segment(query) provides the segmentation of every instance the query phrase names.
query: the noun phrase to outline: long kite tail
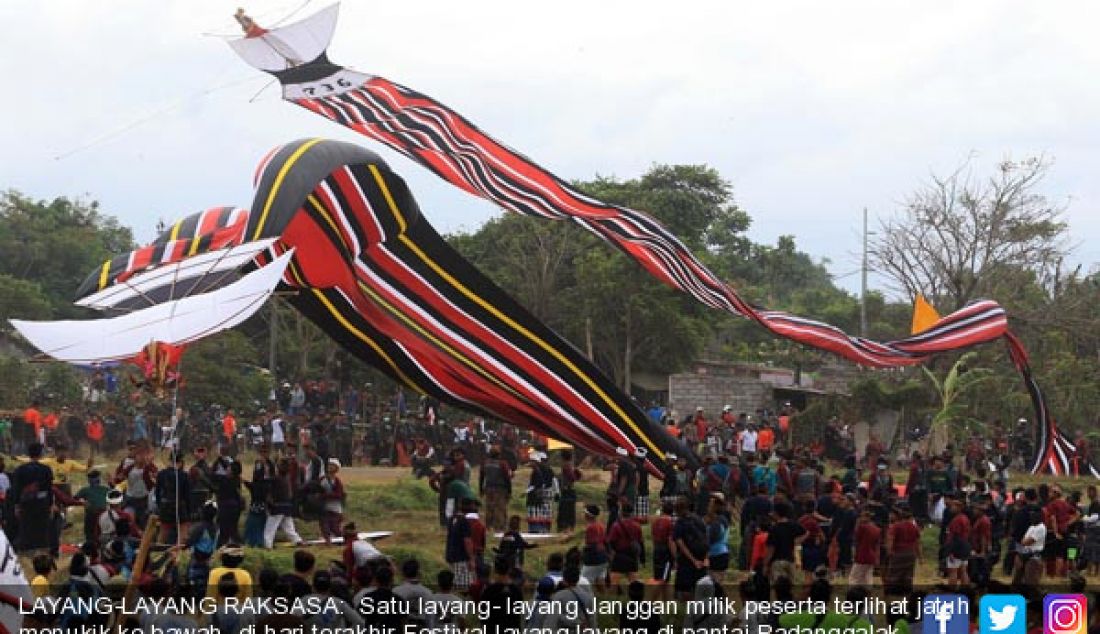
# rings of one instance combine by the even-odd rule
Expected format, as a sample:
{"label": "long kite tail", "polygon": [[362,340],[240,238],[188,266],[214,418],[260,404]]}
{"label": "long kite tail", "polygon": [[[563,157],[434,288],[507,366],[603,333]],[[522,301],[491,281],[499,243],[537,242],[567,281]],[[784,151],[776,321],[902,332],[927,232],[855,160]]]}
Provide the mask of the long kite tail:
{"label": "long kite tail", "polygon": [[[272,31],[270,36],[245,38],[230,43],[245,61],[276,76],[282,84],[285,99],[380,142],[414,160],[456,187],[520,214],[576,222],[626,253],[657,279],[688,294],[706,305],[754,320],[778,336],[833,353],[861,365],[886,368],[913,365],[936,353],[966,348],[1008,335],[1005,310],[993,301],[981,300],[952,313],[922,333],[895,341],[877,342],[848,334],[832,325],[786,313],[757,309],[700,262],[680,240],[645,212],[605,203],[578,190],[533,161],[492,138],[455,111],[428,96],[378,76],[365,75],[337,66],[328,60],[325,49],[335,27],[336,9],[331,7],[317,15]],[[1051,438],[1062,438],[1054,428],[1037,385],[1032,393],[1037,418]],[[276,54],[266,37],[310,43],[293,56]],[[1034,382],[1017,361],[1031,392]],[[1022,350],[1017,341],[1009,347]]]}
{"label": "long kite tail", "polygon": [[1053,475],[1082,475],[1089,474],[1095,477],[1100,477],[1100,470],[1089,460],[1083,460],[1078,454],[1075,446],[1057,427],[1056,423],[1047,406],[1045,397],[1033,376],[1027,352],[1018,338],[1012,332],[1006,332],[1005,337],[1012,360],[1021,375],[1034,407],[1036,420],[1035,431],[1034,454],[1030,467],[1031,472],[1035,474],[1047,473]]}

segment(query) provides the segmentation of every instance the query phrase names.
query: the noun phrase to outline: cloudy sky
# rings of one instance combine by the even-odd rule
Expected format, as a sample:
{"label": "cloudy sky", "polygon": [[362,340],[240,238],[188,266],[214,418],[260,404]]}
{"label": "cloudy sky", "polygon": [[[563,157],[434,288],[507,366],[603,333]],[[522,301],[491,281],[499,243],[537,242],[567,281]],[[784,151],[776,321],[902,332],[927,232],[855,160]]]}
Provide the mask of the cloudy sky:
{"label": "cloudy sky", "polygon": [[[857,270],[862,207],[885,216],[931,172],[949,172],[970,156],[984,173],[1003,158],[1044,153],[1056,161],[1043,190],[1068,205],[1067,219],[1078,247],[1074,260],[1091,267],[1100,261],[1100,81],[1100,47],[1096,33],[1100,4],[1092,2],[729,2],[571,1],[537,5],[498,1],[385,3],[347,0],[329,56],[335,61],[409,85],[446,103],[492,134],[566,178],[635,177],[654,163],[707,163],[732,182],[737,202],[753,216],[752,238],[767,242],[791,233],[812,256],[829,259],[837,277]],[[0,1],[0,71],[8,84],[1,117],[0,186],[43,198],[65,195],[95,199],[149,241],[156,223],[218,204],[249,205],[252,169],[267,149],[296,137],[323,136],[370,144],[366,139],[281,101],[266,77],[239,61],[219,36],[236,32],[231,15],[241,0]],[[498,212],[489,204],[461,193],[394,153],[381,151],[406,178],[433,224],[443,231],[472,229]],[[326,1],[257,0],[244,6],[264,25],[298,11],[296,19],[330,4]],[[855,290],[858,274],[840,280]]]}

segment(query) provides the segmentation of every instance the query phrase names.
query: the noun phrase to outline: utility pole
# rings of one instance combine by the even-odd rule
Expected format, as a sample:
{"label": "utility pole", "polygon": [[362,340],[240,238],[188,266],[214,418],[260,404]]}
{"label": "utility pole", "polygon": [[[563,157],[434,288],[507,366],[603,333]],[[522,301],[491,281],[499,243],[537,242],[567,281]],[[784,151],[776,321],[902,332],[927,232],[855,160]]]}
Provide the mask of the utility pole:
{"label": "utility pole", "polygon": [[276,352],[277,330],[277,315],[276,304],[277,300],[273,293],[269,303],[269,359],[268,368],[272,381],[276,381]]}
{"label": "utility pole", "polygon": [[860,336],[867,337],[867,313],[866,308],[867,286],[868,262],[868,213],[865,206],[863,212],[862,256],[861,277],[860,310]]}

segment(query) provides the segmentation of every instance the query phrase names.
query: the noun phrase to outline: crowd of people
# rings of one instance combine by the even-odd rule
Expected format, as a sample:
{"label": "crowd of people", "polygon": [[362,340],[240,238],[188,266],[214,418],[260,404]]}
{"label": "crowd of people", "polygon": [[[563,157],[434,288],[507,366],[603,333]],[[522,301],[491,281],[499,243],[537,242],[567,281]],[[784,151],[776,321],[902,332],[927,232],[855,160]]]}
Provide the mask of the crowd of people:
{"label": "crowd of people", "polygon": [[[131,426],[124,457],[109,470],[72,458],[67,436],[25,420],[35,434],[26,444],[27,460],[10,470],[0,461],[3,528],[18,552],[32,560],[39,592],[110,593],[113,581],[135,582],[146,595],[211,597],[220,608],[217,625],[265,616],[226,613],[223,598],[253,593],[289,597],[334,597],[335,612],[267,615],[330,624],[393,624],[418,617],[381,615],[368,605],[392,597],[448,602],[474,597],[503,605],[534,590],[534,601],[575,602],[584,607],[572,624],[596,623],[590,597],[607,591],[637,601],[642,595],[686,600],[725,596],[734,582],[744,598],[820,596],[841,581],[853,596],[872,588],[903,596],[920,591],[918,564],[932,571],[924,586],[982,590],[1004,584],[1028,589],[1050,581],[1081,585],[1100,572],[1100,497],[1095,486],[1067,493],[1060,485],[1011,486],[1006,461],[997,459],[998,439],[973,436],[957,451],[895,456],[873,432],[857,458],[849,438],[840,448],[827,439],[797,445],[791,432],[792,409],[736,415],[728,407],[711,421],[702,409],[679,421],[661,416],[683,442],[683,455],[667,454],[665,473],[651,473],[645,450],[620,448],[615,459],[586,456],[567,447],[552,451],[546,439],[507,425],[476,419],[447,425],[433,402],[425,403],[388,458],[424,478],[437,494],[444,568],[429,591],[421,584],[419,560],[391,561],[347,523],[343,465],[330,438],[335,419],[308,405],[296,410],[293,397],[285,411],[277,405],[255,418],[257,443],[243,442],[229,410],[211,441],[157,443]],[[321,568],[308,548],[294,552],[294,571],[260,570],[255,581],[242,567],[244,546],[272,549],[278,536],[301,547],[300,522],[315,521],[324,542],[344,540],[343,561]],[[71,507],[83,507],[83,543],[69,559],[62,590],[46,585],[62,556],[63,534]],[[527,566],[526,551],[541,546],[539,535],[581,533],[577,547],[547,554],[545,573]],[[153,557],[140,579],[131,579],[136,554],[147,526],[155,529]],[[592,500],[591,475],[606,470],[608,483],[601,500]],[[512,612],[492,616],[510,627],[543,627],[544,619],[515,625]],[[714,625],[733,615],[704,614],[695,626]],[[39,615],[40,619],[88,621],[95,615]],[[522,496],[525,515],[508,512],[517,494]],[[893,479],[899,469],[909,473],[900,484]],[[421,615],[424,625],[438,624],[431,615]]]}

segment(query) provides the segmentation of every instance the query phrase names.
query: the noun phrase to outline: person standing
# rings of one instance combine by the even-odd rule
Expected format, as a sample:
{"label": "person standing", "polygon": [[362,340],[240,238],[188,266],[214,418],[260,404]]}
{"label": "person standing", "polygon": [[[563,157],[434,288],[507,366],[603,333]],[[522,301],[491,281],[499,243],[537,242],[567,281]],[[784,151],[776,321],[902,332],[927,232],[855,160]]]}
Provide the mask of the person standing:
{"label": "person standing", "polygon": [[887,562],[883,580],[887,592],[906,595],[912,590],[916,564],[922,557],[920,538],[921,534],[920,529],[911,512],[902,509],[895,512],[895,518],[887,530],[886,543]]}
{"label": "person standing", "polygon": [[488,459],[481,465],[479,475],[479,490],[485,501],[485,524],[491,531],[504,530],[507,520],[507,505],[512,491],[512,473],[509,464],[501,458],[500,450],[494,446],[490,451]]}
{"label": "person standing", "polygon": [[576,511],[577,495],[575,487],[576,483],[582,479],[582,472],[575,467],[573,451],[563,451],[561,456],[562,460],[561,474],[558,480],[560,485],[557,525],[558,533],[572,533],[576,527]]}
{"label": "person standing", "polygon": [[634,506],[634,517],[637,522],[641,524],[646,524],[650,513],[649,484],[649,475],[647,467],[647,450],[643,447],[637,447],[634,453],[635,471],[637,475],[637,479],[636,496]]}
{"label": "person standing", "polygon": [[17,467],[12,474],[12,485],[9,494],[12,499],[18,524],[18,536],[16,542],[16,548],[20,554],[28,554],[50,548],[51,518],[54,501],[52,490],[53,474],[48,466],[41,464],[44,448],[43,443],[33,442],[28,445],[28,454],[30,461]]}
{"label": "person standing", "polygon": [[171,456],[171,465],[158,473],[154,488],[158,514],[160,521],[160,542],[175,546],[182,535],[181,527],[187,523],[190,517],[189,505],[191,498],[189,474],[184,470],[184,459],[182,453],[174,452]]}
{"label": "person standing", "polygon": [[709,547],[706,527],[702,520],[693,513],[689,501],[681,498],[676,507],[676,521],[674,525],[672,539],[675,546],[676,567],[675,590],[680,600],[688,600],[694,595],[695,585],[706,572]]}
{"label": "person standing", "polygon": [[793,510],[789,503],[781,502],[775,504],[772,513],[775,521],[769,532],[765,559],[768,576],[774,585],[779,578],[785,578],[794,585],[798,582],[797,572],[794,562],[794,555],[796,547],[800,545],[805,536],[805,531],[803,527],[792,519]]}
{"label": "person standing", "polygon": [[469,498],[461,501],[461,507],[450,515],[447,521],[447,532],[445,552],[445,559],[454,575],[454,587],[460,591],[466,591],[476,578],[477,570],[477,560],[471,533],[470,524],[466,517],[466,512],[472,512],[475,508]]}
{"label": "person standing", "polygon": [[584,518],[586,522],[582,552],[582,567],[580,571],[581,576],[593,585],[602,585],[607,575],[608,561],[608,555],[606,545],[606,531],[604,527],[598,520],[600,510],[598,506],[591,504],[585,507]]}
{"label": "person standing", "polygon": [[529,530],[533,533],[550,533],[553,519],[552,504],[554,480],[553,472],[549,466],[545,464],[546,455],[539,451],[532,451],[530,458],[530,462],[532,469],[527,489],[526,502]]}
{"label": "person standing", "polygon": [[267,489],[268,511],[263,533],[263,547],[270,550],[274,547],[274,539],[280,529],[295,546],[300,545],[303,541],[296,529],[293,516],[293,481],[294,475],[290,470],[290,462],[285,458],[278,462],[275,476]]}
{"label": "person standing", "polygon": [[855,530],[855,557],[848,581],[849,586],[870,586],[873,582],[874,569],[878,565],[881,546],[882,530],[873,522],[870,512],[865,509],[860,513]]}
{"label": "person standing", "polygon": [[346,496],[343,484],[337,474],[341,468],[341,464],[336,458],[331,458],[327,461],[325,476],[319,481],[322,500],[322,511],[320,523],[321,532],[326,543],[330,543],[333,538],[340,537]]}
{"label": "person standing", "polygon": [[206,502],[210,500],[214,488],[212,471],[207,459],[207,449],[203,444],[193,450],[195,460],[188,472],[189,486],[191,493],[190,508],[192,513],[191,520],[198,520],[200,512]]}
{"label": "person standing", "polygon": [[627,502],[623,507],[621,516],[612,527],[607,537],[607,542],[611,551],[610,562],[610,577],[611,585],[621,592],[619,584],[619,575],[626,575],[629,582],[635,581],[641,565],[645,563],[644,541],[640,525],[633,518],[633,506]]}
{"label": "person standing", "polygon": [[634,464],[627,449],[619,446],[616,450],[618,457],[611,487],[608,492],[607,504],[608,508],[608,517],[606,527],[607,531],[617,519],[622,505],[633,501],[637,496],[638,475]]}

